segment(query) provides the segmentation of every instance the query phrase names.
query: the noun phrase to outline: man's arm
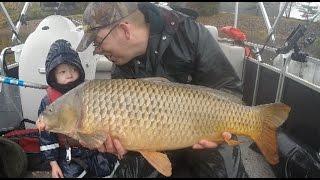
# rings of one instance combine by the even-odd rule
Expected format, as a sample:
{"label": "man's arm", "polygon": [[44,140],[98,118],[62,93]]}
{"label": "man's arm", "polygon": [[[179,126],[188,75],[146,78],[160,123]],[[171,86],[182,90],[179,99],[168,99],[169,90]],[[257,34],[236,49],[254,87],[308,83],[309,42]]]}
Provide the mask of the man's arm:
{"label": "man's arm", "polygon": [[238,92],[242,92],[242,85],[240,80],[231,64],[223,52],[218,43],[211,34],[206,27],[201,24],[195,22],[191,20],[189,20],[184,23],[185,28],[185,32],[186,38],[189,38],[190,42],[192,42],[195,53],[195,71],[193,75],[193,83],[196,84],[218,89],[224,88],[229,90]]}

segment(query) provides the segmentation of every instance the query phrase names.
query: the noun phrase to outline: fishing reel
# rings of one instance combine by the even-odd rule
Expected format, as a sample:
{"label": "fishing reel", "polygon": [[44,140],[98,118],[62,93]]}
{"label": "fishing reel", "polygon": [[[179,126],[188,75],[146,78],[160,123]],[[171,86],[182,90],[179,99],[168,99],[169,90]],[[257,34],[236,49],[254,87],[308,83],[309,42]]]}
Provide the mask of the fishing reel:
{"label": "fishing reel", "polygon": [[310,37],[306,38],[305,39],[303,43],[305,49],[306,48],[310,46],[310,45],[314,43],[317,38],[315,34],[313,33],[311,33]]}
{"label": "fishing reel", "polygon": [[[300,39],[300,38],[304,36],[308,26],[299,24],[293,31],[286,40],[285,44],[284,46],[277,49],[276,52],[277,56],[279,54],[286,54],[290,52],[293,48],[294,52],[291,55],[291,59],[295,61],[302,62],[306,62],[306,57],[309,55],[306,53],[302,52],[300,47],[298,46],[298,42]],[[305,41],[305,48],[307,44],[311,42],[313,43],[316,40],[314,39],[309,39],[309,41]]]}

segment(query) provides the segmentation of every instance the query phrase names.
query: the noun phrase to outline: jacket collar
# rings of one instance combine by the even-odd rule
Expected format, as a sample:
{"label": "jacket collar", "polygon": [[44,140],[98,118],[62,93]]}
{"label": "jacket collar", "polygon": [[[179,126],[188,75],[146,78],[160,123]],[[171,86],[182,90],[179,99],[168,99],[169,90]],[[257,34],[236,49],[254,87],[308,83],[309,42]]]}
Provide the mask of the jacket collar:
{"label": "jacket collar", "polygon": [[56,90],[50,86],[46,89],[49,99],[49,102],[50,104],[56,100],[58,98],[63,95],[63,94]]}
{"label": "jacket collar", "polygon": [[163,74],[160,60],[161,60],[163,54],[169,45],[172,39],[174,34],[177,32],[180,22],[184,21],[186,17],[173,11],[163,8],[147,2],[142,2],[144,3],[139,3],[139,7],[140,11],[144,14],[146,22],[150,24],[150,34],[148,42],[148,45],[146,53],[146,71],[150,74]]}
{"label": "jacket collar", "polygon": [[150,24],[150,36],[161,33],[163,31],[165,24],[164,25],[164,20],[161,15],[159,10],[156,5],[153,4],[148,2],[140,2],[142,3],[138,3],[139,10],[143,13],[145,18],[145,22]]}
{"label": "jacket collar", "polygon": [[141,66],[145,64],[145,68],[146,74],[151,76],[155,75],[164,74],[163,69],[161,62],[163,54],[170,44],[171,40],[173,39],[173,35],[177,32],[179,24],[186,19],[187,16],[185,16],[175,11],[169,10],[159,6],[153,4],[148,2],[139,2],[138,5],[139,9],[144,15],[146,23],[149,23],[150,31],[147,50],[145,55],[135,58],[131,61],[125,65],[118,67],[122,69],[131,69],[137,66],[136,60],[140,60],[144,61],[139,65]]}

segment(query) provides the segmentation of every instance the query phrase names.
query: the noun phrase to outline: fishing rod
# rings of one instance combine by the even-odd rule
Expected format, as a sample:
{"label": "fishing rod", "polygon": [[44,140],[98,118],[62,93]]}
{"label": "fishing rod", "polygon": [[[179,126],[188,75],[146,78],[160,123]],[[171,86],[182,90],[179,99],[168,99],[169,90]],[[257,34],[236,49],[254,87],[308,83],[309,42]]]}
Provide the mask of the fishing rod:
{"label": "fishing rod", "polygon": [[265,42],[261,50],[258,51],[254,53],[255,55],[259,54],[261,55],[268,43],[273,35],[274,35],[275,27],[278,21],[282,16],[287,8],[287,7],[289,3],[287,2],[286,2],[280,13],[279,13],[277,18],[273,25],[273,27],[272,27],[270,32],[269,33],[268,37],[267,37]]}
{"label": "fishing rod", "polygon": [[39,89],[44,89],[48,88],[48,85],[38,84],[39,83],[28,82],[23,80],[17,79],[10,77],[0,76],[0,83],[2,83],[6,84],[19,86],[23,87],[27,87]]}
{"label": "fishing rod", "polygon": [[[308,21],[303,25],[299,24],[291,33],[287,38],[285,43],[283,47],[277,48],[276,53],[271,60],[272,61],[280,54],[286,54],[290,52],[292,50],[294,50],[292,54],[291,55],[291,59],[295,61],[302,62],[306,62],[306,58],[308,55],[307,53],[301,52],[301,48],[298,46],[298,42],[305,34],[308,28],[318,15],[320,15],[320,12],[318,12],[313,18],[312,20]],[[305,40],[305,48],[307,45],[311,45],[315,40],[315,37],[313,38],[309,38]]]}

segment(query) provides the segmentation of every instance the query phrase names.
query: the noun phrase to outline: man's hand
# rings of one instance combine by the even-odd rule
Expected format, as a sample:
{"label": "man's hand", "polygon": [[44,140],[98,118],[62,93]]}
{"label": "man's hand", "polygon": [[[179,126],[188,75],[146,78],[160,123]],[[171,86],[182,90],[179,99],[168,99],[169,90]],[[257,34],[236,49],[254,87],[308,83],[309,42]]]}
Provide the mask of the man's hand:
{"label": "man's hand", "polygon": [[38,132],[45,130],[45,125],[43,121],[41,121],[42,117],[41,115],[37,120],[36,123],[36,128],[40,131]]}
{"label": "man's hand", "polygon": [[[215,148],[219,145],[217,143],[210,141],[204,140],[200,140],[199,143],[196,144],[191,147],[194,149],[198,149],[211,148]],[[222,132],[223,139],[230,140],[232,135],[230,135],[232,134],[228,132],[224,132],[223,134]]]}
{"label": "man's hand", "polygon": [[[125,150],[118,139],[112,139],[108,133],[106,141],[99,147],[96,149],[100,152],[106,153],[104,152],[106,152],[114,154],[120,159],[124,158],[123,157],[127,152],[127,150]],[[80,144],[86,147],[85,143],[81,141],[80,140]]]}
{"label": "man's hand", "polygon": [[52,172],[52,178],[62,178],[64,177],[62,172],[59,166],[56,161],[51,161],[50,163],[52,171],[51,174]]}

